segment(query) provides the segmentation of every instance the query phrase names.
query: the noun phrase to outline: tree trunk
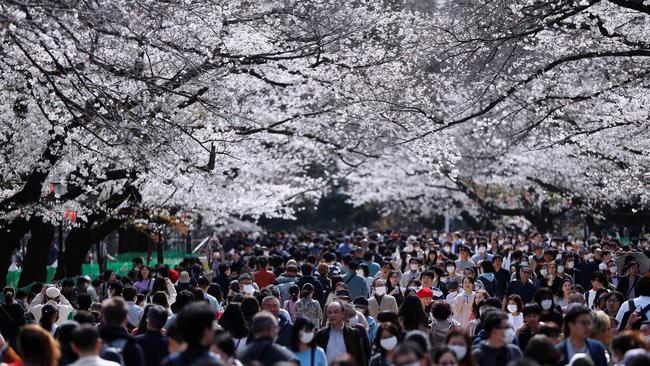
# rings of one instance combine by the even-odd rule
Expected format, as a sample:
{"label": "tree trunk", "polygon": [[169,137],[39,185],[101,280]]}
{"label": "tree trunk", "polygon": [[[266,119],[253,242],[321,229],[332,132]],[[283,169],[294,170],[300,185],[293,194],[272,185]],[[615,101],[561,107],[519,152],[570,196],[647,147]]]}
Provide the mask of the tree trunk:
{"label": "tree trunk", "polygon": [[41,218],[36,218],[31,226],[31,231],[32,235],[28,243],[27,251],[23,260],[23,267],[18,286],[23,287],[37,281],[42,282],[47,281],[47,265],[49,250],[54,237],[54,226],[49,223],[44,223]]}
{"label": "tree trunk", "polygon": [[66,240],[66,248],[64,266],[60,266],[57,270],[55,278],[74,277],[82,274],[82,266],[88,252],[93,245],[101,240],[111,232],[119,227],[124,221],[123,219],[110,219],[94,226],[90,224],[75,228],[70,231]]}

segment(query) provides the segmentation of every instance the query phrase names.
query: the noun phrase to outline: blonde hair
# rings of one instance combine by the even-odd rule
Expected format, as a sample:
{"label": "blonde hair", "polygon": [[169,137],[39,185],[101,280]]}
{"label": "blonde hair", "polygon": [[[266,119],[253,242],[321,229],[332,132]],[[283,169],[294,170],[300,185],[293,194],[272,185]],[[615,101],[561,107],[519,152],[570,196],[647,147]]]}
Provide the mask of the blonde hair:
{"label": "blonde hair", "polygon": [[608,331],[611,325],[611,321],[610,316],[603,311],[594,311],[593,314],[593,326],[591,332],[591,338],[596,338],[602,333]]}

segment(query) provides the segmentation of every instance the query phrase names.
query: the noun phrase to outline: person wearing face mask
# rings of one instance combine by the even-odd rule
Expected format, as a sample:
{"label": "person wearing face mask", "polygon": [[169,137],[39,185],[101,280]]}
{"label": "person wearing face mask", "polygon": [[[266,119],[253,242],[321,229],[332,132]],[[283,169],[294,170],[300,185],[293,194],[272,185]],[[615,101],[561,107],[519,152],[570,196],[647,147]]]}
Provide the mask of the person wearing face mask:
{"label": "person wearing face mask", "polygon": [[402,339],[399,329],[394,325],[390,323],[383,323],[379,326],[378,335],[375,340],[375,347],[379,352],[372,357],[370,361],[370,366],[386,366],[391,365],[391,361],[393,354],[393,352]]}
{"label": "person wearing face mask", "polygon": [[583,284],[583,273],[579,269],[575,268],[576,255],[570,254],[566,254],[564,258],[565,259],[564,268],[564,274],[569,276],[573,281],[573,283],[578,284]]}
{"label": "person wearing face mask", "polygon": [[514,331],[508,321],[507,315],[503,312],[499,310],[489,310],[483,317],[482,325],[488,338],[473,347],[473,353],[479,366],[499,366],[506,365],[521,358],[522,354],[521,350],[516,346],[511,343],[514,338]]}
{"label": "person wearing face mask", "polygon": [[407,285],[411,280],[420,278],[420,272],[421,260],[415,257],[411,257],[409,260],[409,267],[407,271],[402,274],[400,281],[400,287],[407,287]]}
{"label": "person wearing face mask", "polygon": [[450,260],[454,261],[459,258],[458,257],[455,253],[456,252],[452,252],[452,243],[448,241],[447,241],[443,243],[442,251],[444,256],[446,257]]}
{"label": "person wearing face mask", "polygon": [[559,326],[562,324],[562,313],[556,310],[556,306],[555,306],[552,292],[547,288],[542,288],[536,291],[534,296],[533,301],[539,305],[542,310],[540,318],[540,321],[545,322],[552,322]]}
{"label": "person wearing face mask", "polygon": [[446,264],[447,281],[453,280],[457,280],[460,284],[462,282],[463,276],[456,271],[456,266],[455,262],[451,261],[447,261]]}
{"label": "person wearing face mask", "polygon": [[505,302],[505,306],[504,311],[506,311],[508,315],[508,319],[514,330],[516,333],[524,323],[523,313],[522,315],[523,305],[521,299],[519,295],[510,295]]}
{"label": "person wearing face mask", "polygon": [[492,254],[488,254],[487,251],[487,243],[483,242],[482,242],[478,244],[477,251],[475,255],[471,257],[471,260],[475,263],[479,263],[480,261],[484,261],[486,260],[490,262],[491,262],[493,257]]}
{"label": "person wearing face mask", "polygon": [[313,323],[306,318],[298,317],[294,325],[291,338],[291,349],[299,360],[301,366],[327,366],[327,359],[324,349],[316,345],[315,338],[315,330]]}
{"label": "person wearing face mask", "polygon": [[387,289],[385,285],[385,281],[381,278],[376,278],[372,284],[373,294],[368,300],[368,307],[370,316],[374,318],[382,311],[393,311],[396,313],[398,312],[398,308],[396,300],[394,297],[386,293]]}
{"label": "person wearing face mask", "polygon": [[469,337],[465,331],[461,329],[452,329],[448,334],[445,340],[445,344],[454,352],[458,361],[459,366],[476,366],[476,361],[471,350],[471,341]]}

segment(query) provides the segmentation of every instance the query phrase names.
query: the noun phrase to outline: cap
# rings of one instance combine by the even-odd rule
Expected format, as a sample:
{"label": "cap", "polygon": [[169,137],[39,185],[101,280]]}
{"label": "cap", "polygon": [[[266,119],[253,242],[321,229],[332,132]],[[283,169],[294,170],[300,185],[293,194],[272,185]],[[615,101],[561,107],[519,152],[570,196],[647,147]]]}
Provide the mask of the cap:
{"label": "cap", "polygon": [[60,291],[58,288],[54,287],[48,287],[45,293],[48,299],[54,299],[60,296]]}
{"label": "cap", "polygon": [[253,278],[250,274],[246,273],[244,273],[240,275],[239,280],[240,282],[244,280],[253,280]]}
{"label": "cap", "polygon": [[427,288],[422,288],[416,292],[417,297],[422,298],[429,298],[433,297],[433,292],[431,289]]}
{"label": "cap", "polygon": [[189,283],[190,281],[190,276],[188,272],[187,271],[183,271],[180,273],[179,282],[180,283]]}

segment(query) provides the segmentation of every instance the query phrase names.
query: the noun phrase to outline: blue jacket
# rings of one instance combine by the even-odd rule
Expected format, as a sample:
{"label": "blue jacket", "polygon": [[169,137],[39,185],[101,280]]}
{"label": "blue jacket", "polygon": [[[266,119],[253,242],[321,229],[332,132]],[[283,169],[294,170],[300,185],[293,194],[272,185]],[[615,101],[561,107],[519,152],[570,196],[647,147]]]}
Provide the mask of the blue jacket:
{"label": "blue jacket", "polygon": [[[600,342],[594,339],[587,338],[586,345],[590,356],[593,361],[595,366],[607,366],[607,362],[605,352],[606,350],[604,345]],[[570,361],[568,358],[568,351],[567,346],[568,338],[566,338],[556,346],[562,354],[564,360],[562,364],[566,364]]]}
{"label": "blue jacket", "polygon": [[369,289],[366,280],[362,277],[353,272],[351,272],[344,276],[343,280],[347,284],[349,293],[352,300],[354,300],[359,297],[367,298],[369,293]]}

